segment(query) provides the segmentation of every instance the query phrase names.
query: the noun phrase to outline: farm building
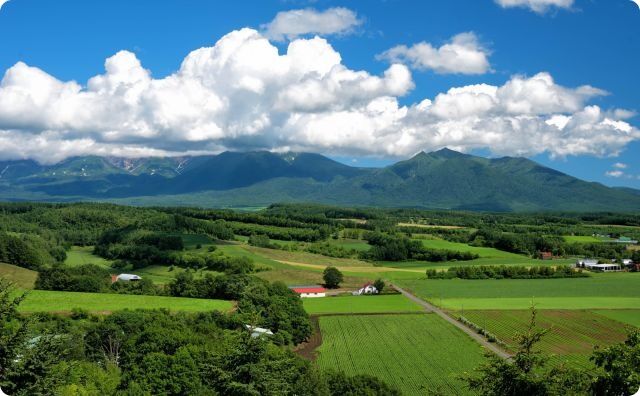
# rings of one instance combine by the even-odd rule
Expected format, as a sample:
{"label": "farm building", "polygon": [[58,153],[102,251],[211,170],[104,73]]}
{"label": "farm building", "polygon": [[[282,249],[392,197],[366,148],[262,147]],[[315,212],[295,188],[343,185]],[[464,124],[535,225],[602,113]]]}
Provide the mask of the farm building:
{"label": "farm building", "polygon": [[305,298],[324,297],[326,296],[326,288],[319,286],[316,285],[312,286],[293,286],[289,288],[299,294],[301,298]]}
{"label": "farm building", "polygon": [[580,268],[584,268],[588,270],[594,271],[609,272],[620,271],[622,270],[622,266],[616,263],[610,264],[598,264],[598,260],[592,259],[584,259],[580,260],[576,263],[576,267]]}
{"label": "farm building", "polygon": [[539,258],[542,260],[552,260],[553,258],[553,253],[551,252],[546,251],[542,251],[540,252],[539,253]]}
{"label": "farm building", "polygon": [[377,288],[371,283],[367,283],[357,290],[352,293],[354,295],[373,294],[377,294],[378,292]]}
{"label": "farm building", "polygon": [[140,276],[133,274],[121,274],[116,276],[116,281],[138,281],[142,279]]}

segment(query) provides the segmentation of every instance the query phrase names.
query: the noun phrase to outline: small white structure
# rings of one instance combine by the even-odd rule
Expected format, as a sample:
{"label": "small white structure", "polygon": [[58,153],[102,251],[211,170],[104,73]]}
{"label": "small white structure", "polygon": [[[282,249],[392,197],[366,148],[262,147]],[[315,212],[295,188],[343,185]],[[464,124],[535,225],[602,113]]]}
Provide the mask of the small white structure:
{"label": "small white structure", "polygon": [[257,338],[263,336],[271,336],[275,334],[270,330],[265,328],[263,328],[254,326],[246,324],[245,328],[251,332],[251,337],[253,338]]}
{"label": "small white structure", "polygon": [[301,298],[311,298],[326,297],[326,288],[319,286],[295,286],[289,288],[299,294]]}
{"label": "small white structure", "polygon": [[368,283],[364,285],[358,290],[352,293],[353,295],[374,294],[378,294],[378,290],[372,283]]}
{"label": "small white structure", "polygon": [[140,276],[133,274],[121,274],[116,277],[116,281],[138,281],[142,279]]}

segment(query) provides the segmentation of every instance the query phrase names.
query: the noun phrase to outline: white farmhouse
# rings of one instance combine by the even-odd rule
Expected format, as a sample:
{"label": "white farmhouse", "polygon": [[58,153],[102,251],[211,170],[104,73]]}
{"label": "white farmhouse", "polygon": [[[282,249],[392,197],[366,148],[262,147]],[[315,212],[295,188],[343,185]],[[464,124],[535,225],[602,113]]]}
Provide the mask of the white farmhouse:
{"label": "white farmhouse", "polygon": [[371,283],[368,283],[364,285],[358,290],[352,293],[353,295],[374,294],[378,294],[379,292],[377,288]]}

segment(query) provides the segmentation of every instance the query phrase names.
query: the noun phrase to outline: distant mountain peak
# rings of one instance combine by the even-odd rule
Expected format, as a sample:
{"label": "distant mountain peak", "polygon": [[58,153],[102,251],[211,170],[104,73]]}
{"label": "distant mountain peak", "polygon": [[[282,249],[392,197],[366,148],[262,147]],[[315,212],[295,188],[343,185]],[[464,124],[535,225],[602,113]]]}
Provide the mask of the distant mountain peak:
{"label": "distant mountain peak", "polygon": [[467,156],[468,155],[445,147],[439,150],[430,153],[431,156],[450,159],[451,158],[455,158]]}

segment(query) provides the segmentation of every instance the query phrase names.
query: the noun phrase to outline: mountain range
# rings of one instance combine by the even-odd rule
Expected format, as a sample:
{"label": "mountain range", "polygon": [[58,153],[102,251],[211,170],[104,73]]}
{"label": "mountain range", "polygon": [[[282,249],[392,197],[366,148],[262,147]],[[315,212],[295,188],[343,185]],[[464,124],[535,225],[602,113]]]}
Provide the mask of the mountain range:
{"label": "mountain range", "polygon": [[89,156],[71,158],[54,165],[42,165],[30,160],[0,162],[0,199],[15,201],[102,201],[146,205],[195,205],[208,207],[263,206],[277,202],[312,202],[341,205],[497,211],[640,211],[640,190],[607,187],[599,183],[583,181],[524,158],[507,157],[490,159],[443,149],[432,153],[422,152],[407,160],[382,168],[364,168],[352,167],[313,153],[229,152],[210,156],[133,159]]}

